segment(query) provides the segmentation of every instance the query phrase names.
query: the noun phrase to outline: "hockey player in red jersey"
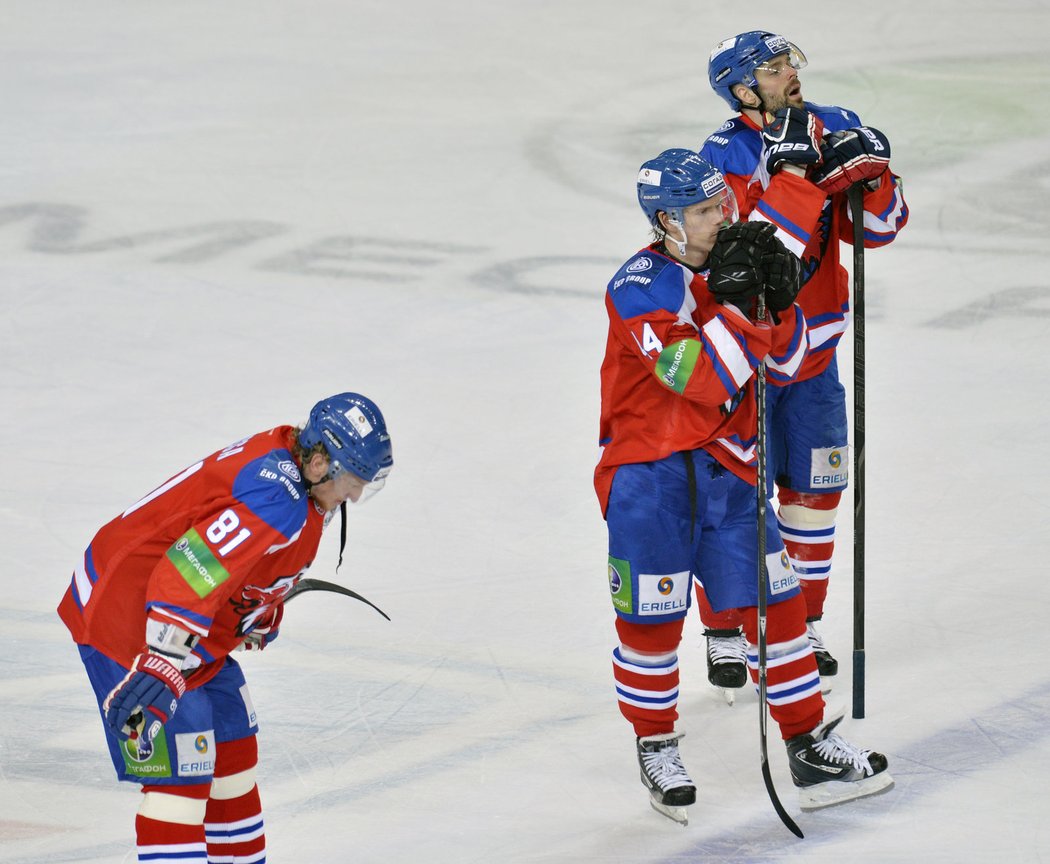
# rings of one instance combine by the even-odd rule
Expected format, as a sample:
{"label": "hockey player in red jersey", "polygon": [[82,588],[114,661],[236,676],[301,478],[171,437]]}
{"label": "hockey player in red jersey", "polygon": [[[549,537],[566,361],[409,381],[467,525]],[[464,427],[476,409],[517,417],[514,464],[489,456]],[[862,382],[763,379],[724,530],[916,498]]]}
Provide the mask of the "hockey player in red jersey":
{"label": "hockey player in red jersey", "polygon": [[[844,391],[837,374],[836,347],[849,319],[849,277],[840,262],[840,241],[852,244],[853,234],[845,190],[853,184],[863,184],[865,248],[888,245],[909,219],[899,179],[889,170],[890,146],[884,133],[864,125],[852,110],[804,102],[798,72],[807,63],[801,51],[784,37],[767,31],[750,31],[720,42],[711,53],[708,69],[711,87],[738,113],[707,138],[699,153],[721,171],[737,196],[744,216],[776,225],[787,247],[802,259],[802,287],[797,300],[805,314],[810,334],[810,350],[794,382],[768,388],[770,476],[777,486],[779,528],[806,602],[808,633],[826,689],[839,668],[816,626],[823,614],[834,545],[836,513],[848,479],[847,415]],[[745,682],[745,642],[739,634],[739,616],[731,610],[716,615],[698,582],[698,605],[707,638],[709,681],[721,687],[741,687]],[[806,206],[815,187],[828,196],[816,225],[797,221],[798,208]]]}
{"label": "hockey player in red jersey", "polygon": [[318,402],[304,427],[280,426],[233,443],[176,474],[101,528],[90,543],[57,610],[78,648],[96,696],[117,778],[142,784],[143,794],[135,823],[139,860],[177,860],[181,862],[264,862],[265,842],[261,804],[255,780],[257,721],[241,668],[230,653],[241,648],[262,649],[277,636],[285,598],[314,559],[323,529],[333,512],[347,502],[362,502],[383,486],[393,463],[390,439],[383,416],[372,401],[356,393],[343,393]]}
{"label": "hockey player in red jersey", "polygon": [[[758,518],[755,451],[757,427],[754,381],[756,368],[764,358],[771,379],[791,380],[804,361],[808,340],[805,318],[793,301],[799,287],[800,261],[777,239],[778,230],[767,222],[736,223],[735,200],[721,173],[694,152],[669,149],[640,167],[637,198],[658,239],[629,258],[609,282],[605,298],[610,327],[601,374],[600,458],[594,483],[609,530],[608,576],[619,642],[612,656],[619,708],[634,729],[642,778],[655,810],[685,822],[685,807],[695,802],[695,787],[681,760],[676,729],[679,680],[677,651],[691,598],[691,576],[702,578],[715,609],[743,609],[743,628],[753,643],[757,640]],[[825,717],[815,658],[806,636],[805,606],[771,512],[767,512],[768,628],[768,704],[787,745],[790,766],[804,808],[809,809],[881,792],[892,785],[884,755],[854,747],[833,731],[843,715]],[[756,318],[756,299],[762,293],[772,321]],[[814,191],[813,213],[820,211],[824,193]]]}

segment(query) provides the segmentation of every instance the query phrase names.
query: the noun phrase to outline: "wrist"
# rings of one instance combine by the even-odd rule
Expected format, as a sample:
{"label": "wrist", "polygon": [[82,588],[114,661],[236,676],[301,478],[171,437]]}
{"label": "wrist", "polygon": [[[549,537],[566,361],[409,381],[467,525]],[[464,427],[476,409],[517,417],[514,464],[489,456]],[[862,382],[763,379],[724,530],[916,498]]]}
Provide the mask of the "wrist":
{"label": "wrist", "polygon": [[148,617],[146,623],[146,647],[149,653],[159,655],[165,658],[180,671],[185,665],[185,661],[200,637],[168,621]]}

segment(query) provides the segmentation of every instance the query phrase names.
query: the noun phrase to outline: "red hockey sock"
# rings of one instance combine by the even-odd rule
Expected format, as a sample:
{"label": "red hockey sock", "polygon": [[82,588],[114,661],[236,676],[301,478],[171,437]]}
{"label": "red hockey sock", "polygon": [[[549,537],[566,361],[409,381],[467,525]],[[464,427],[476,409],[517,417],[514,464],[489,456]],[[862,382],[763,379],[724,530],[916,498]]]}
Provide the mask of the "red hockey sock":
{"label": "red hockey sock", "polygon": [[799,578],[809,618],[819,618],[822,614],[827,593],[835,540],[835,518],[842,493],[802,493],[782,487],[779,491],[778,525],[792,566]]}
{"label": "red hockey sock", "polygon": [[248,792],[236,798],[224,800],[209,799],[205,819],[208,860],[217,864],[254,864],[265,860],[266,846],[261,802],[257,786],[253,786]]}
{"label": "red hockey sock", "polygon": [[[814,729],[823,717],[824,702],[820,690],[820,681],[815,658],[806,635],[805,603],[800,593],[788,600],[767,606],[767,661],[766,665],[767,699],[771,716],[780,727],[784,740]],[[757,634],[757,608],[744,609],[744,631],[749,643],[748,664],[753,682],[758,683]]]}
{"label": "red hockey sock", "polygon": [[140,861],[177,860],[182,864],[204,864],[208,861],[203,820],[205,808],[204,803],[209,791],[209,784],[184,786],[144,786],[142,790],[145,794],[135,821],[138,857]]}
{"label": "red hockey sock", "polygon": [[706,629],[719,630],[735,629],[740,627],[742,622],[741,610],[734,608],[716,612],[710,604],[703,586],[694,580],[695,594],[697,600],[700,619]]}
{"label": "red hockey sock", "polygon": [[208,860],[212,864],[255,864],[265,861],[266,846],[261,803],[254,771],[257,760],[257,745],[255,735],[246,738],[217,744],[216,772],[207,804],[205,820]]}
{"label": "red hockey sock", "polygon": [[673,732],[677,716],[677,706],[679,687],[679,673],[677,651],[683,627],[683,619],[659,624],[637,624],[617,618],[616,625],[621,644],[613,653],[613,670],[620,712],[631,723],[638,737]]}

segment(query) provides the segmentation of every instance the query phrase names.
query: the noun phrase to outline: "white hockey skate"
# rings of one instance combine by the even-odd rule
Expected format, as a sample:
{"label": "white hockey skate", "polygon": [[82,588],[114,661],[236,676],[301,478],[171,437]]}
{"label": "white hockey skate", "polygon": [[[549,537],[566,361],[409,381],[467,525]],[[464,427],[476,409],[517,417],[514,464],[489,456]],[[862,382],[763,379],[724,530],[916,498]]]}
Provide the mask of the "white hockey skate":
{"label": "white hockey skate", "polygon": [[654,810],[682,825],[688,824],[688,816],[685,808],[696,801],[696,788],[683,766],[678,747],[678,740],[685,734],[673,732],[637,738],[637,749],[642,781],[650,791],[650,803]]}

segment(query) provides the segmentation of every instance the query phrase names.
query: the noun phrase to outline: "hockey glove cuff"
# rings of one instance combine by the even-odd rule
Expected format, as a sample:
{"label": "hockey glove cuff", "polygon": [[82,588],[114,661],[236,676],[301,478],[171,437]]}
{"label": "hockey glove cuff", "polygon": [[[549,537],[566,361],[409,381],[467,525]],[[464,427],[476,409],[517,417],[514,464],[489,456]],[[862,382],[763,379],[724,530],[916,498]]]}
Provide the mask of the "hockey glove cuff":
{"label": "hockey glove cuff", "polygon": [[890,145],[885,135],[878,130],[870,127],[858,127],[831,133],[825,137],[821,147],[823,163],[811,170],[810,180],[830,195],[842,191],[855,184],[872,181],[879,177],[888,166],[890,159]]}
{"label": "hockey glove cuff", "polygon": [[770,175],[774,174],[784,162],[800,165],[818,164],[822,160],[821,143],[823,124],[817,117],[802,109],[791,107],[785,107],[774,113],[761,131],[764,147],[764,157],[767,170]]}

